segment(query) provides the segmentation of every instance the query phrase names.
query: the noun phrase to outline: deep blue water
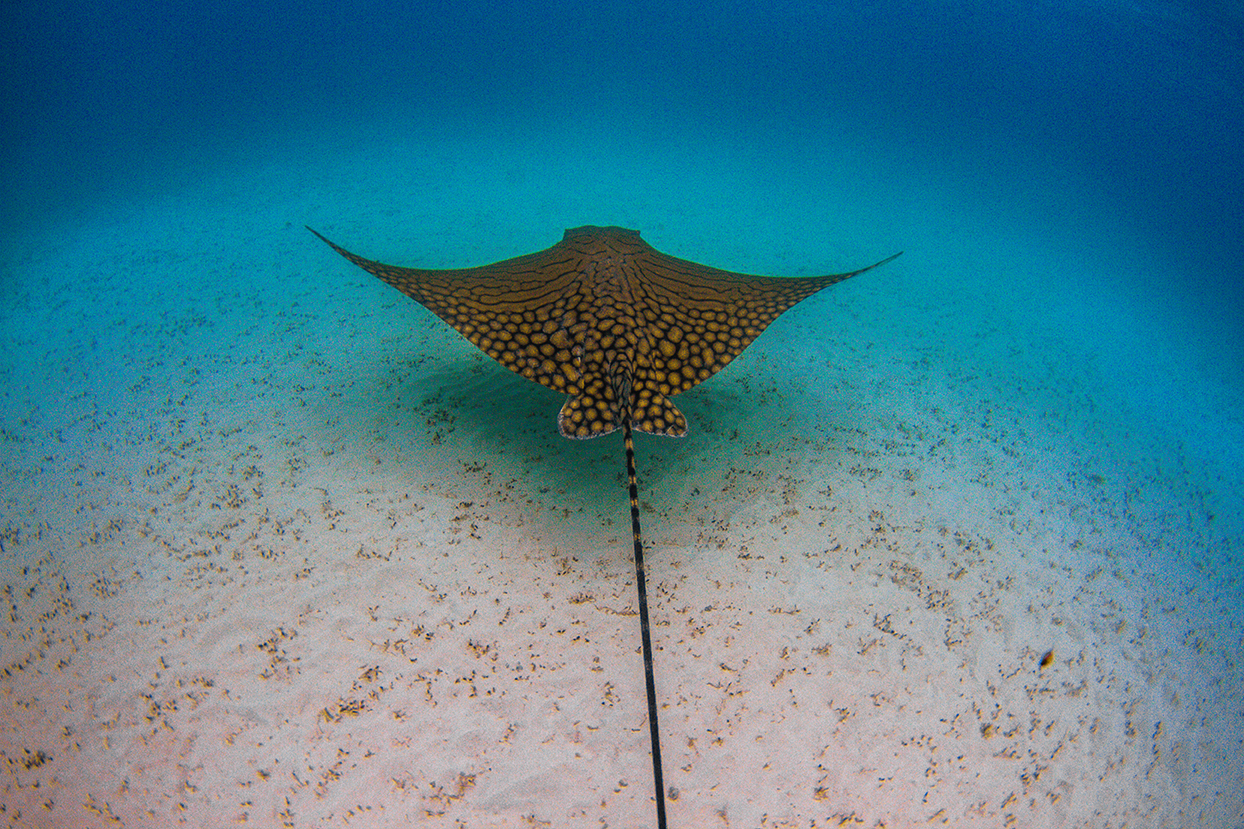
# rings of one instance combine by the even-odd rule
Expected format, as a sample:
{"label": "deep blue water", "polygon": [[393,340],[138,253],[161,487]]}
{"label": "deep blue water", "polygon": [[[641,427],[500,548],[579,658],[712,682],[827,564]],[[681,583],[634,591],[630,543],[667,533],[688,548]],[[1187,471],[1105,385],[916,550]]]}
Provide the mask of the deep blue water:
{"label": "deep blue water", "polygon": [[1241,310],[1244,251],[1244,13],[1229,3],[1062,4],[1033,2],[920,4],[724,3],[496,3],[223,3],[94,4],[16,2],[4,4],[1,49],[6,228],[111,188],[162,187],[225,148],[281,142],[292,135],[426,129],[430,122],[450,122],[460,129],[660,133],[694,144],[707,140],[744,146],[842,131],[983,188],[1045,187],[1042,172],[1111,201],[1159,255],[1172,257],[1187,274],[1185,283],[1160,287],[1224,312]]}

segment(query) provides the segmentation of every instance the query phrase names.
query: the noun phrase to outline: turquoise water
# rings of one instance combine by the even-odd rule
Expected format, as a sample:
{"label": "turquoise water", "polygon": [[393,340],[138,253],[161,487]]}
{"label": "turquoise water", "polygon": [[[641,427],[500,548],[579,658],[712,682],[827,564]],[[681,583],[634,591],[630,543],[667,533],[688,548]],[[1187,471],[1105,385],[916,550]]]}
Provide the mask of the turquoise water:
{"label": "turquoise water", "polygon": [[64,4],[5,8],[0,304],[0,464],[6,623],[1,748],[15,769],[0,797],[14,826],[44,820],[179,818],[191,824],[413,820],[639,826],[652,818],[619,441],[566,442],[555,433],[560,397],[496,367],[415,304],[339,259],[303,229],[305,223],[364,256],[411,267],[464,267],[545,248],[582,223],[637,228],[657,250],[730,270],[793,276],[850,270],[903,249],[901,259],[810,299],[783,317],[728,370],[677,400],[693,428],[686,440],[638,439],[665,746],[671,825],[922,821],[939,816],[957,825],[1244,826],[1241,681],[1244,514],[1244,18],[1227,7],[871,4],[848,12],[806,4],[505,4],[105,7]]}

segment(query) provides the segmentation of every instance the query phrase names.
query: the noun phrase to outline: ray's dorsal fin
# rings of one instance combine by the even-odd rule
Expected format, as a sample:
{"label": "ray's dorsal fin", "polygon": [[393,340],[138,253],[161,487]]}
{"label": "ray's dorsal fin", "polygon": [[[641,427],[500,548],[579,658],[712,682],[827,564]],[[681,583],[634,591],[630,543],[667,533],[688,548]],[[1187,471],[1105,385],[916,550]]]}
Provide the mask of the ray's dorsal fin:
{"label": "ray's dorsal fin", "polygon": [[666,829],[666,810],[633,437],[633,430],[674,437],[687,435],[687,420],[669,398],[694,387],[725,367],[786,310],[826,287],[891,261],[900,254],[848,273],[798,278],[766,277],[724,271],[662,254],[641,240],[639,232],[617,227],[586,226],[567,230],[562,241],[546,250],[476,268],[433,270],[395,267],[357,256],[307,228],[344,257],[421,303],[504,367],[569,397],[558,415],[558,430],[566,437],[587,439],[622,428],[630,505],[658,828]]}

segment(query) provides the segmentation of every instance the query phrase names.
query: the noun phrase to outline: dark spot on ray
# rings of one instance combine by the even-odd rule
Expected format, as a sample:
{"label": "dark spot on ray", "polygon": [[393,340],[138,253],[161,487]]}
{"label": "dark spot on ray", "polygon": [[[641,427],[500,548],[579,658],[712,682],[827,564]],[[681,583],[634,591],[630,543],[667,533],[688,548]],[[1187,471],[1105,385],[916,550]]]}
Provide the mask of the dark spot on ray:
{"label": "dark spot on ray", "polygon": [[[347,259],[418,301],[504,367],[569,397],[558,415],[559,432],[568,438],[589,439],[623,428],[634,547],[634,557],[647,691],[658,828],[666,829],[665,804],[632,431],[675,437],[687,435],[687,420],[669,398],[702,383],[733,360],[783,312],[826,287],[893,260],[900,253],[854,272],[801,278],[755,276],[720,270],[663,254],[642,241],[638,231],[615,227],[587,226],[566,230],[563,240],[546,250],[476,268],[433,270],[401,268],[361,258],[307,228]],[[1052,651],[1042,658],[1042,668],[1052,660]]]}

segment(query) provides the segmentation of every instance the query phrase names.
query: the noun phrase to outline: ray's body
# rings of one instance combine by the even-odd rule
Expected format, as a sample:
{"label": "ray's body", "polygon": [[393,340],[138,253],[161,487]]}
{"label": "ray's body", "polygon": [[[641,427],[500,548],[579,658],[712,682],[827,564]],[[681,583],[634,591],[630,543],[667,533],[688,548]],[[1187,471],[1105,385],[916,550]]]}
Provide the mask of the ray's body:
{"label": "ray's body", "polygon": [[586,226],[567,230],[562,241],[546,250],[476,268],[432,270],[395,267],[359,257],[307,228],[347,259],[421,303],[506,368],[569,397],[558,415],[559,432],[566,437],[587,439],[623,428],[647,694],[658,827],[666,827],[665,803],[632,431],[676,437],[687,435],[686,419],[669,398],[691,388],[720,371],[784,311],[826,287],[892,260],[897,254],[868,267],[848,273],[800,278],[754,276],[720,270],[659,253],[641,239],[638,231],[615,227]]}

